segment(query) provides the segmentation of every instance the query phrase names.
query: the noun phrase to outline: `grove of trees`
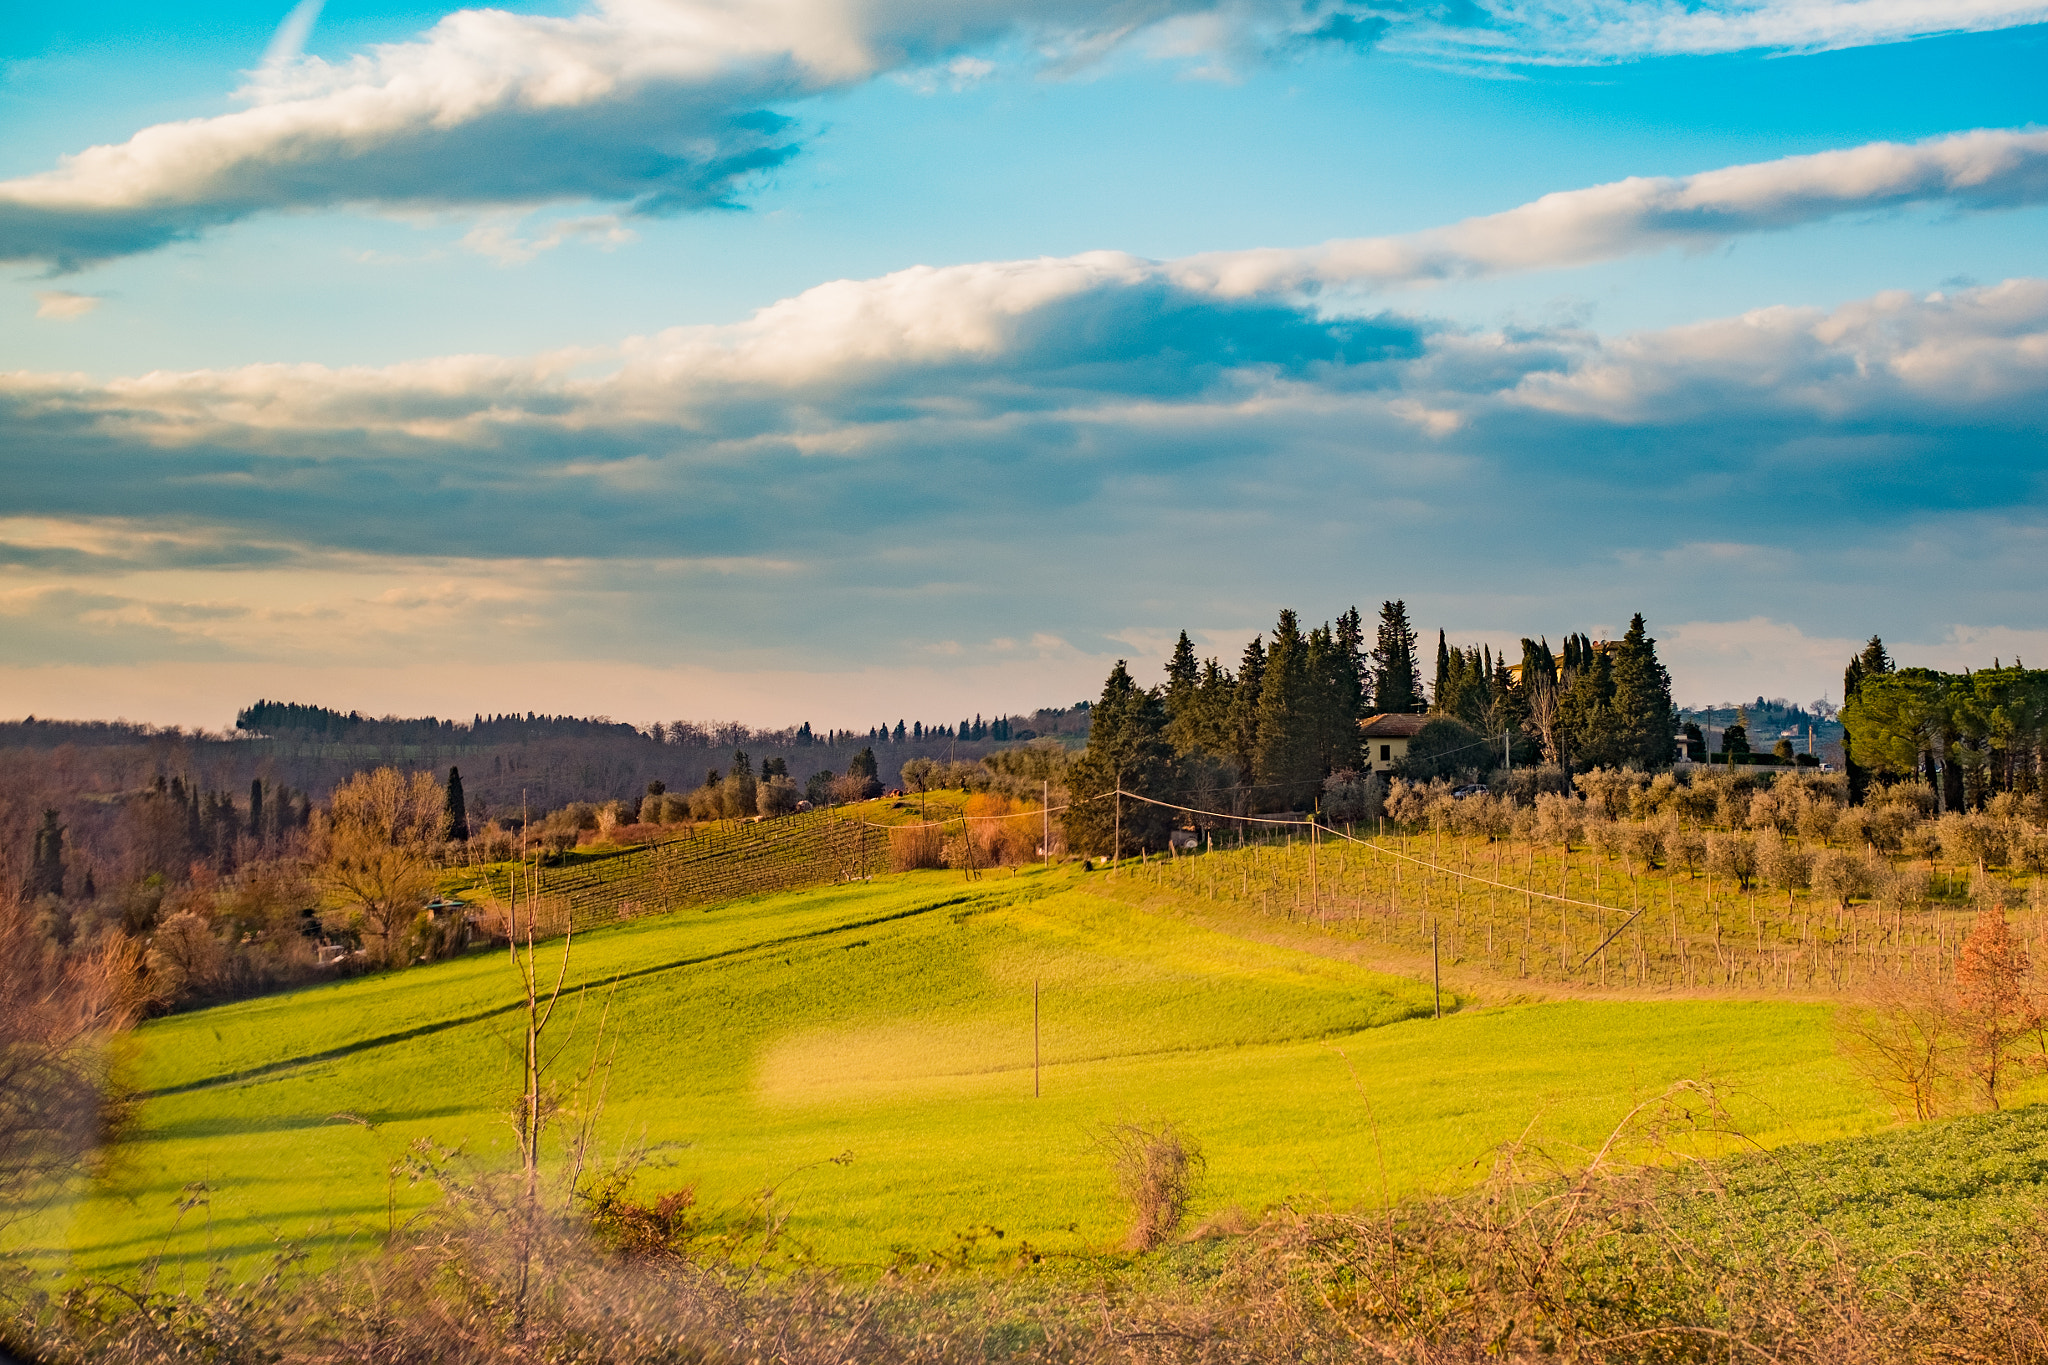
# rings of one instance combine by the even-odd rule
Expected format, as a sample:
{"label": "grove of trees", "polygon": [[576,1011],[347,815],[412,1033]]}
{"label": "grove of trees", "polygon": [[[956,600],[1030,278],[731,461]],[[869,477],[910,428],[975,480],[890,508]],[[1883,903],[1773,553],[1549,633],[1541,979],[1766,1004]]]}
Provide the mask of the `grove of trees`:
{"label": "grove of trees", "polygon": [[1358,785],[1361,720],[1378,713],[1426,713],[1431,718],[1412,743],[1405,775],[1426,779],[1466,772],[1479,775],[1504,762],[1551,765],[1564,772],[1631,765],[1645,770],[1669,766],[1675,756],[1677,719],[1668,676],[1639,613],[1622,639],[1598,644],[1584,636],[1568,636],[1559,654],[1541,640],[1522,640],[1522,661],[1515,668],[1483,647],[1455,648],[1439,633],[1434,687],[1424,690],[1417,653],[1418,636],[1403,601],[1383,601],[1370,642],[1358,609],[1304,631],[1296,611],[1282,610],[1273,631],[1247,643],[1233,672],[1215,658],[1199,659],[1185,630],[1180,633],[1160,687],[1140,688],[1119,660],[1095,705],[1088,748],[1068,775],[1075,803],[1066,815],[1069,843],[1083,850],[1128,852],[1161,846],[1171,822],[1156,806],[1141,816],[1101,796],[1120,788],[1206,811],[1241,813],[1308,809],[1333,785],[1348,791]]}

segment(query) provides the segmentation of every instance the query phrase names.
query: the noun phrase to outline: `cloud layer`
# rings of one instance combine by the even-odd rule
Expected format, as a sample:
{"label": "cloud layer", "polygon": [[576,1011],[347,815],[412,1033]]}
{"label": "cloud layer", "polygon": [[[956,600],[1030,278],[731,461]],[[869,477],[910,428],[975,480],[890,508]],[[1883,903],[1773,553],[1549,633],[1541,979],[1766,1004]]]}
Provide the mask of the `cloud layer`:
{"label": "cloud layer", "polygon": [[[890,73],[942,73],[956,83],[992,69],[972,52],[1019,44],[1054,72],[1088,64],[1121,47],[1223,68],[1327,43],[1360,47],[1403,35],[1415,44],[1515,60],[1599,61],[1678,51],[1829,46],[2042,20],[2048,6],[2005,0],[1870,0],[1688,5],[1609,3],[1570,7],[1459,0],[1164,0],[845,3],[837,0],[605,0],[565,17],[482,9],[452,12],[414,42],[385,44],[341,63],[295,56],[318,5],[295,9],[236,113],[149,126],[122,143],[90,147],[42,173],[0,182],[0,259],[68,270],[162,246],[259,213],[359,205],[388,209],[488,209],[586,201],[634,214],[673,214],[732,204],[749,178],[784,164],[802,146],[791,103]],[[1317,260],[1268,263],[1278,273],[1331,270],[1361,281],[1516,262],[1525,232],[1543,240],[1570,226],[1596,254],[1601,231],[1653,225],[1672,241],[1694,241],[1756,211],[1747,198],[1772,187],[1694,179],[1609,185],[1601,199],[1529,206],[1516,217],[1474,221],[1389,256],[1380,244],[1333,244]],[[1831,194],[1870,200],[1861,179],[1883,178],[1899,201],[1946,195],[1967,202],[2036,202],[2040,194],[2039,146],[2006,143],[1864,150],[1833,166],[1778,166],[1815,183],[1814,199],[1801,205],[1779,196],[1791,217],[1827,213]]]}

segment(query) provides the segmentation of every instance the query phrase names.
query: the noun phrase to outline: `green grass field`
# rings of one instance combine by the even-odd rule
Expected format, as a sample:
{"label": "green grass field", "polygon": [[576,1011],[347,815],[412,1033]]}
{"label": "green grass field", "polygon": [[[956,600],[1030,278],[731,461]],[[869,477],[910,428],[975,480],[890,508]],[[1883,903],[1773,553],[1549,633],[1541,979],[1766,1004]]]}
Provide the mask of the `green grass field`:
{"label": "green grass field", "polygon": [[[1209,1176],[1195,1213],[1292,1201],[1343,1206],[1473,1183],[1495,1146],[1529,1131],[1560,1144],[1595,1144],[1637,1099],[1702,1073],[1736,1088],[1735,1117],[1766,1145],[1872,1131],[1891,1119],[1833,1052],[1826,1005],[1746,1001],[1573,1001],[1459,1009],[1433,1020],[1427,983],[1372,972],[1335,956],[1265,944],[1095,893],[1102,877],[1061,868],[967,882],[957,873],[917,873],[646,918],[578,935],[568,977],[585,989],[554,1026],[564,1076],[588,1063],[606,1001],[611,1066],[600,1131],[609,1150],[643,1140],[656,1152],[643,1191],[693,1184],[706,1208],[737,1207],[771,1184],[791,1216],[789,1244],[841,1265],[952,1248],[956,1234],[993,1226],[1057,1256],[1113,1247],[1122,1222],[1094,1136],[1106,1121],[1170,1117],[1206,1147]],[[499,953],[153,1020],[135,1033],[126,1079],[141,1094],[132,1133],[88,1191],[25,1227],[30,1242],[82,1271],[129,1272],[159,1256],[183,1275],[218,1260],[243,1269],[287,1241],[323,1257],[373,1241],[430,1194],[391,1179],[392,1164],[422,1137],[500,1163],[513,1149],[505,1116],[516,1094],[517,976]],[[1042,996],[1043,1098],[1033,1099],[1033,983]],[[539,949],[550,975],[561,943]]]}

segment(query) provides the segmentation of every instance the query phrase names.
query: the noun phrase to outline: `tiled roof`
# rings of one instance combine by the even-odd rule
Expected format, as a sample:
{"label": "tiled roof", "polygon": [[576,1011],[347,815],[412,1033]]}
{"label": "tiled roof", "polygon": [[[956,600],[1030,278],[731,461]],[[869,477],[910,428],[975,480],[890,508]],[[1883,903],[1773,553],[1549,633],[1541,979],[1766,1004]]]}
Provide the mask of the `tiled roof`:
{"label": "tiled roof", "polygon": [[1360,722],[1361,733],[1367,737],[1379,739],[1409,739],[1414,737],[1431,718],[1424,715],[1400,713],[1382,713],[1368,717]]}

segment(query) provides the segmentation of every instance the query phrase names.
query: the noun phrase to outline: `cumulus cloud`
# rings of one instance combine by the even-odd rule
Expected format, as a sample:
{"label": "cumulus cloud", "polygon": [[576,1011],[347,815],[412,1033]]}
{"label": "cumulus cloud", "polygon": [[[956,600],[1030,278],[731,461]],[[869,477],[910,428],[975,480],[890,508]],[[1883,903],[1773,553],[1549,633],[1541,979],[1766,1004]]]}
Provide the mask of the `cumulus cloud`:
{"label": "cumulus cloud", "polygon": [[68,291],[38,291],[35,296],[37,302],[36,317],[40,319],[61,320],[74,320],[85,316],[98,307],[102,300],[99,296]]}
{"label": "cumulus cloud", "polygon": [[[600,0],[581,12],[559,17],[483,9],[450,13],[416,41],[381,45],[344,62],[288,57],[314,14],[302,5],[280,32],[272,57],[240,93],[250,106],[235,113],[147,127],[125,142],[86,149],[43,173],[0,182],[0,260],[35,261],[66,269],[156,247],[265,210],[359,204],[400,208],[521,205],[580,200],[622,205],[633,213],[673,213],[729,204],[747,176],[780,165],[798,149],[797,132],[775,106],[890,72],[942,66],[959,82],[986,74],[970,51],[1019,35],[1046,52],[1098,54],[1184,10],[1215,11],[1218,0],[1015,0],[1002,4],[894,0],[855,6],[840,0]],[[1252,0],[1239,6],[1288,30],[1317,23],[1321,11]]]}
{"label": "cumulus cloud", "polygon": [[[1728,5],[1597,4],[1589,8],[1441,0],[1108,0],[848,4],[845,0],[604,0],[562,17],[482,9],[452,12],[420,37],[332,63],[298,55],[320,6],[304,0],[281,27],[266,59],[239,94],[249,106],[231,114],[160,124],[69,157],[52,170],[0,182],[0,259],[71,269],[164,245],[261,212],[355,204],[386,208],[497,208],[582,200],[654,215],[732,204],[748,178],[782,165],[801,147],[789,103],[895,72],[935,89],[941,79],[958,88],[991,73],[982,51],[1017,38],[1059,70],[1087,64],[1124,44],[1208,70],[1326,43],[1368,46],[1396,31],[1527,59],[1592,60],[1729,46],[1814,46],[1912,36],[1920,32],[2034,21],[2044,7],[2011,1],[1799,0]],[[1325,249],[1323,267],[1363,280],[1420,270],[1457,273],[1456,260],[1514,261],[1525,232],[1555,236],[1550,217],[1565,209],[1590,250],[1609,219],[1649,224],[1676,240],[1714,233],[1717,215],[1748,213],[1743,187],[1690,182],[1626,182],[1591,200],[1463,225],[1440,241]],[[1971,189],[1972,166],[1958,164],[1894,171],[1895,194],[1911,199]],[[1267,268],[1300,275],[1303,265],[1272,261]]]}

